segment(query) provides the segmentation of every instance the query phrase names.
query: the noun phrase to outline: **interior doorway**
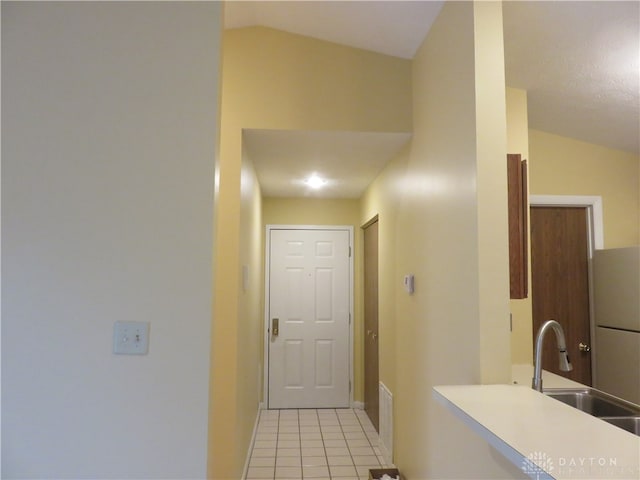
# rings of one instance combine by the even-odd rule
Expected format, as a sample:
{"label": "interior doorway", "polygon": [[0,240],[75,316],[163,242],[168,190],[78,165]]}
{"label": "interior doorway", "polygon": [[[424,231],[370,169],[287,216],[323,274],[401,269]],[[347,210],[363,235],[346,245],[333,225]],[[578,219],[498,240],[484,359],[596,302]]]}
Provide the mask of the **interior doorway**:
{"label": "interior doorway", "polygon": [[364,395],[365,411],[375,428],[379,433],[379,363],[378,340],[379,331],[378,326],[378,218],[376,217],[363,227],[364,239],[364,328],[365,332],[364,341]]}
{"label": "interior doorway", "polygon": [[545,339],[543,350],[543,369],[559,374],[586,385],[592,385],[591,339],[592,335],[590,281],[590,216],[587,206],[536,206],[532,205],[530,210],[531,234],[532,294],[532,303],[534,342],[537,331],[546,320],[553,319],[561,324],[565,332],[568,353],[573,366],[572,372],[560,372],[558,366],[555,339]]}

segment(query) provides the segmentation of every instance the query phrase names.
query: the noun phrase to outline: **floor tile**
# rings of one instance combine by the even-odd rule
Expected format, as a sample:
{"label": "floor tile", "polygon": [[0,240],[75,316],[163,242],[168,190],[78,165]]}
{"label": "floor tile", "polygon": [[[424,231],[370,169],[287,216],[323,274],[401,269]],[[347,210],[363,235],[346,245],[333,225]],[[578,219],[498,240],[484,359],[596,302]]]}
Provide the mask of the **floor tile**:
{"label": "floor tile", "polygon": [[349,449],[351,453],[351,455],[367,455],[374,456],[376,455],[373,449],[373,448],[365,446],[366,447],[351,447],[350,445]]}
{"label": "floor tile", "polygon": [[276,449],[274,448],[257,448],[255,446],[252,452],[252,458],[255,457],[274,457],[275,459],[276,453]]}
{"label": "floor tile", "polygon": [[274,420],[268,419],[263,419],[265,420],[260,420],[258,424],[259,428],[270,427],[277,427],[279,423],[277,419],[272,419]]}
{"label": "floor tile", "polygon": [[363,429],[362,428],[359,424],[355,425],[348,425],[343,424],[341,428],[343,432],[360,432],[364,433]]}
{"label": "floor tile", "polygon": [[301,455],[301,450],[298,448],[278,448],[276,454],[277,457],[288,456],[295,456],[300,457]]}
{"label": "floor tile", "polygon": [[273,433],[277,434],[278,432],[278,428],[277,426],[273,427],[265,427],[259,426],[258,429],[259,430],[255,433],[258,435],[262,433]]}
{"label": "floor tile", "polygon": [[329,455],[327,458],[328,464],[331,466],[350,465],[354,465],[354,463],[351,456],[333,456]]}
{"label": "floor tile", "polygon": [[349,447],[349,448],[366,447],[371,447],[370,441],[367,439],[350,439],[346,440]]}
{"label": "floor tile", "polygon": [[321,428],[322,433],[338,432],[342,432],[342,427],[339,425],[322,425]]}
{"label": "floor tile", "polygon": [[254,455],[252,455],[249,465],[251,467],[275,467],[275,456],[271,457],[257,457]]}
{"label": "floor tile", "polygon": [[374,455],[355,455],[352,457],[355,465],[370,465],[379,466],[379,462],[377,457]]}
{"label": "floor tile", "polygon": [[345,440],[341,440],[337,439],[333,440],[329,439],[325,439],[327,440],[324,440],[325,448],[329,447],[334,448],[338,448],[336,447],[343,448],[347,448],[347,445]]}
{"label": "floor tile", "polygon": [[260,412],[253,449],[249,461],[247,480],[368,480],[369,468],[379,468],[384,462],[378,444],[378,436],[366,413],[362,410],[343,409],[293,410],[264,410]]}
{"label": "floor tile", "polygon": [[324,456],[325,454],[325,448],[319,447],[315,447],[310,448],[303,448],[302,451],[302,455],[303,457],[307,457]]}
{"label": "floor tile", "polygon": [[302,459],[302,463],[303,467],[308,466],[326,466],[327,464],[327,458],[324,456],[303,456]]}
{"label": "floor tile", "polygon": [[319,426],[307,426],[301,425],[299,429],[300,433],[320,433],[321,431]]}
{"label": "floor tile", "polygon": [[299,426],[285,425],[279,427],[279,433],[299,433]]}
{"label": "floor tile", "polygon": [[345,440],[345,438],[342,432],[323,432],[321,437],[325,440]]}
{"label": "floor tile", "polygon": [[345,456],[350,455],[350,454],[349,450],[345,447],[333,447],[325,446],[326,454],[326,455],[341,456]]}
{"label": "floor tile", "polygon": [[331,477],[358,477],[354,466],[330,466],[330,471]]}
{"label": "floor tile", "polygon": [[304,448],[323,448],[324,446],[323,441],[318,439],[309,440],[303,439],[301,441],[301,447]]}
{"label": "floor tile", "polygon": [[260,449],[263,448],[275,448],[276,446],[276,440],[256,440],[254,443],[254,448]]}
{"label": "floor tile", "polygon": [[302,467],[276,467],[275,478],[279,480],[282,479],[287,479],[300,478],[302,475]]}
{"label": "floor tile", "polygon": [[300,467],[302,463],[301,462],[301,457],[295,456],[288,457],[286,456],[277,457],[276,463],[276,467]]}
{"label": "floor tile", "polygon": [[344,435],[346,439],[366,439],[369,437],[366,435],[361,431],[359,432],[345,432]]}
{"label": "floor tile", "polygon": [[340,424],[339,419],[330,417],[331,418],[325,418],[321,417],[319,422],[321,426],[340,426]]}
{"label": "floor tile", "polygon": [[274,479],[274,467],[249,467],[247,474],[247,479]]}
{"label": "floor tile", "polygon": [[305,479],[310,478],[326,478],[329,474],[329,470],[327,466],[307,466],[303,468],[303,476]]}

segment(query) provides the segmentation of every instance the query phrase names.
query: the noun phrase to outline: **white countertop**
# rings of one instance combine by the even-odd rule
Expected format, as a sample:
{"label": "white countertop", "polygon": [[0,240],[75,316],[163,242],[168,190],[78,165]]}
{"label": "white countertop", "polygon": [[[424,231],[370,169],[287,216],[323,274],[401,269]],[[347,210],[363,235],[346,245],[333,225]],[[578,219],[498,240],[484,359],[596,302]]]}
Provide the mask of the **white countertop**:
{"label": "white countertop", "polygon": [[[542,373],[543,388],[579,388],[586,386],[559,375],[543,370]],[[512,383],[531,387],[532,382],[533,372],[533,365],[529,364],[517,364],[512,366]]]}
{"label": "white countertop", "polygon": [[[461,385],[434,387],[434,397],[484,438],[503,455],[532,478],[539,479],[640,479],[640,437],[634,435],[554,399],[548,397],[524,385]],[[527,459],[535,459],[534,463]]]}

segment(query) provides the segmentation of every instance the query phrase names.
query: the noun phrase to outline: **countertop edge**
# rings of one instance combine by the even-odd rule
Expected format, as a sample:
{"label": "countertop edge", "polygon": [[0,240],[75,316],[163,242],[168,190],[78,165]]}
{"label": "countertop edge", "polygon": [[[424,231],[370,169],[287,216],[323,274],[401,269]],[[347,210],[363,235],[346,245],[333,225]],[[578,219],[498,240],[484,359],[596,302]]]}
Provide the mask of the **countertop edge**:
{"label": "countertop edge", "polygon": [[524,474],[533,479],[540,480],[555,480],[555,478],[542,468],[538,466],[533,466],[537,470],[529,475],[523,467],[527,466],[528,457],[521,453],[503,440],[444,396],[438,389],[438,387],[433,387],[433,396],[435,400],[448,409],[457,417],[462,420],[465,424],[483,438],[502,455],[514,465],[522,470]]}

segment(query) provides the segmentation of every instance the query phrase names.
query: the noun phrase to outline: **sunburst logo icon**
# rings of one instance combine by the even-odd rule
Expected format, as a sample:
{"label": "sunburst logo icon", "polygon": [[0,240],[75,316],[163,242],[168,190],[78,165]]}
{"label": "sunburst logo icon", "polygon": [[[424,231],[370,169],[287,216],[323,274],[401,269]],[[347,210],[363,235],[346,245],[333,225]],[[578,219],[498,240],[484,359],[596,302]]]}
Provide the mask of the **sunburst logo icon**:
{"label": "sunburst logo icon", "polygon": [[542,478],[546,478],[546,474],[550,473],[554,469],[552,460],[545,452],[533,452],[523,459],[522,464],[522,468],[523,472],[535,480],[539,480]]}

